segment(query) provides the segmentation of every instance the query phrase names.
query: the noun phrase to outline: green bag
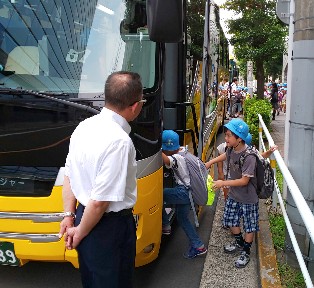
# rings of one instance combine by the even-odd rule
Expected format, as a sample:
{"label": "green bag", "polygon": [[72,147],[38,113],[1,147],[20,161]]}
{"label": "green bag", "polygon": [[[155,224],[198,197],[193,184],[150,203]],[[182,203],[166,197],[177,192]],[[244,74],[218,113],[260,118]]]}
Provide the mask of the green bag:
{"label": "green bag", "polygon": [[208,198],[208,200],[206,205],[211,206],[213,204],[215,197],[215,192],[213,188],[213,180],[210,174],[208,174],[207,181]]}

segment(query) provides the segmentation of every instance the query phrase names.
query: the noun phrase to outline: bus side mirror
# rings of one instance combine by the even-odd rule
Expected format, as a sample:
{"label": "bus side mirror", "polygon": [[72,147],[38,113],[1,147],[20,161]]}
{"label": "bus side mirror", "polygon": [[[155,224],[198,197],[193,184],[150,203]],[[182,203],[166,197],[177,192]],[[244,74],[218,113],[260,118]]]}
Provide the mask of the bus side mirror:
{"label": "bus side mirror", "polygon": [[147,0],[146,8],[147,14],[147,23],[150,40],[157,42],[172,43],[177,43],[183,41],[183,5],[182,0]]}

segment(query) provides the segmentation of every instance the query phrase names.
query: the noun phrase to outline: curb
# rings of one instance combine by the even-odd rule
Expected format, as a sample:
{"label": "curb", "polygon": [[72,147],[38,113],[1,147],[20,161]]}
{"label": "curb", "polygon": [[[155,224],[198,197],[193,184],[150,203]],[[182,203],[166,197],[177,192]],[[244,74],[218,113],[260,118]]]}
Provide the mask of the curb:
{"label": "curb", "polygon": [[259,200],[259,214],[260,218],[259,222],[260,230],[256,235],[257,248],[259,269],[261,286],[263,288],[272,288],[276,287],[281,288],[282,286],[278,269],[277,263],[276,252],[274,248],[269,223],[268,213],[266,207],[265,200]]}

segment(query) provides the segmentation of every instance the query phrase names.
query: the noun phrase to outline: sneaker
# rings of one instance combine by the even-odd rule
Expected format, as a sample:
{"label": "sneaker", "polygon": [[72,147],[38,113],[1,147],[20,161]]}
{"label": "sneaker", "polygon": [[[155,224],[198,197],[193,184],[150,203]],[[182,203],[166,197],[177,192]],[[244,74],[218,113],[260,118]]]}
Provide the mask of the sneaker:
{"label": "sneaker", "polygon": [[235,242],[228,244],[224,246],[224,252],[229,254],[233,254],[239,251],[242,251],[243,250],[243,246],[240,246],[235,240]]}
{"label": "sneaker", "polygon": [[162,234],[165,235],[170,235],[171,233],[171,226],[163,226],[162,229]]}
{"label": "sneaker", "polygon": [[235,267],[239,268],[243,268],[247,266],[247,265],[250,261],[250,255],[248,254],[244,251],[242,251],[240,256],[239,257],[235,262]]}
{"label": "sneaker", "polygon": [[188,251],[183,254],[183,257],[187,259],[192,259],[196,257],[197,256],[202,255],[207,253],[207,250],[205,246],[201,248],[198,248],[190,247]]}

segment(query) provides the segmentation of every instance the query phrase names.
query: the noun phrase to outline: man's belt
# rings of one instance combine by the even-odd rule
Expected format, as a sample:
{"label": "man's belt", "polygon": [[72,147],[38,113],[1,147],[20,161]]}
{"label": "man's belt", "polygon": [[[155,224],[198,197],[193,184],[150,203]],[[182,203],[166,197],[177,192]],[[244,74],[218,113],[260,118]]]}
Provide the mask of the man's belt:
{"label": "man's belt", "polygon": [[107,213],[104,213],[103,217],[114,217],[125,216],[132,215],[133,208],[128,208],[130,209],[124,209],[120,211],[116,212],[112,211]]}
{"label": "man's belt", "polygon": [[[114,217],[125,216],[132,215],[133,208],[127,208],[129,209],[124,209],[120,211],[116,212],[112,211],[107,213],[104,213],[102,217]],[[85,210],[85,206],[82,204],[80,203],[78,204],[82,206],[82,210],[84,211]]]}

